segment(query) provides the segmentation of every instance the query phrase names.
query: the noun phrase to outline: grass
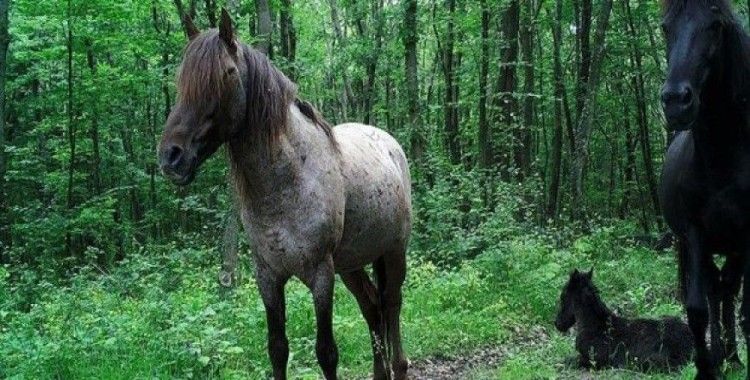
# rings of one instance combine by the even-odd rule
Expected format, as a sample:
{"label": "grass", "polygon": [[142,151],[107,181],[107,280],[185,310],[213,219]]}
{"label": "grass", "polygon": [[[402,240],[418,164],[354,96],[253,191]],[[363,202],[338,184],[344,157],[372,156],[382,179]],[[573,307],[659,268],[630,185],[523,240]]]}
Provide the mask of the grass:
{"label": "grass", "polygon": [[[43,281],[25,283],[0,269],[0,377],[25,379],[70,378],[127,379],[138,378],[268,378],[270,366],[265,351],[265,322],[263,309],[254,281],[245,280],[231,292],[222,291],[215,280],[217,255],[211,248],[154,247],[121,263],[115,271],[104,276],[93,269],[79,273],[68,286],[60,287]],[[618,226],[597,230],[564,248],[557,247],[549,236],[531,234],[494,242],[478,257],[450,269],[417,260],[420,252],[411,252],[403,313],[403,329],[406,351],[412,361],[435,355],[459,355],[471,353],[478,346],[508,345],[508,354],[499,368],[478,368],[471,375],[477,379],[535,379],[580,378],[582,373],[564,364],[573,354],[573,336],[562,336],[552,327],[559,291],[571,269],[595,267],[595,279],[607,304],[625,316],[682,315],[682,308],[675,299],[675,262],[671,253],[657,253],[632,245],[622,238],[633,233],[628,227]],[[371,367],[368,331],[353,298],[339,282],[337,286],[334,326],[340,354],[340,376],[347,379],[366,376]],[[290,343],[289,378],[318,379],[319,373],[314,354],[314,319],[310,294],[298,281],[287,286],[287,332]],[[622,370],[593,373],[594,378],[629,379],[691,378],[694,369],[687,367],[681,373],[647,375]],[[24,305],[20,295],[28,294],[33,284],[34,304]],[[527,336],[530,330],[542,331],[541,335]]]}

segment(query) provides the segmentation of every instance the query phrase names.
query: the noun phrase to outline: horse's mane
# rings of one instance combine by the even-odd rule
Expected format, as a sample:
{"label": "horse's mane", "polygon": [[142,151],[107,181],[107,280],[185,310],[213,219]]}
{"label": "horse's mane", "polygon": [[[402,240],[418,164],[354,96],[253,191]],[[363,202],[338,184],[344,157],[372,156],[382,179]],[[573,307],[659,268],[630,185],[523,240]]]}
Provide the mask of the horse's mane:
{"label": "horse's mane", "polygon": [[725,62],[730,69],[728,84],[735,101],[744,101],[748,95],[748,86],[750,86],[750,38],[734,12],[730,3],[726,0],[661,0],[664,21],[668,23],[689,5],[699,6],[705,9],[715,6],[724,24],[728,37],[724,48],[728,48]]}
{"label": "horse's mane", "polygon": [[[244,85],[246,93],[246,132],[263,142],[268,146],[272,145],[288,126],[288,116],[289,108],[292,103],[314,124],[321,128],[336,149],[337,145],[331,126],[310,103],[298,98],[296,85],[270,62],[265,55],[241,42],[239,53],[244,57],[247,68],[247,79]],[[182,66],[178,73],[177,86],[183,101],[200,105],[206,105],[214,99],[219,99],[226,86],[225,78],[226,66],[222,57],[228,53],[226,45],[220,38],[218,31],[214,29],[201,34],[189,43],[185,51]]]}

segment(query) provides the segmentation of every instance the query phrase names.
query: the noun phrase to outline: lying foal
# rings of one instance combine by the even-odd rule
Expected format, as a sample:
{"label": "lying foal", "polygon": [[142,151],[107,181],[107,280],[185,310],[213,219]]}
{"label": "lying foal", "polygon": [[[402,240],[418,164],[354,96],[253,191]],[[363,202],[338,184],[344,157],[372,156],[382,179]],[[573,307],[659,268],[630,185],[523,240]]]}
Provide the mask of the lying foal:
{"label": "lying foal", "polygon": [[592,270],[586,273],[575,270],[571,275],[561,294],[561,306],[555,322],[556,329],[564,333],[577,323],[576,349],[579,353],[578,366],[585,368],[622,367],[626,365],[635,367],[642,370],[653,370],[668,371],[685,364],[691,359],[693,352],[692,336],[689,327],[678,318],[666,317],[657,320],[649,319],[629,319],[618,317],[603,303],[592,281]]}

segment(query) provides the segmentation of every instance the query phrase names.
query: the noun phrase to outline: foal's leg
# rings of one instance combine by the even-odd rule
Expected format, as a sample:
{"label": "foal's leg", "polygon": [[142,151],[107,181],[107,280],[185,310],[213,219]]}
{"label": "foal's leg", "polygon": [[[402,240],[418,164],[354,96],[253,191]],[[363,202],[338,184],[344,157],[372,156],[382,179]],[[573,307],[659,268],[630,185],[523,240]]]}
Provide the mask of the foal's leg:
{"label": "foal's leg", "polygon": [[400,315],[402,304],[402,286],[405,280],[406,270],[406,260],[404,251],[387,255],[375,263],[375,269],[378,274],[378,287],[382,286],[383,296],[383,310],[386,321],[386,333],[390,350],[391,366],[395,380],[407,379],[408,362],[403,351],[401,339],[400,326]]}
{"label": "foal's leg", "polygon": [[265,307],[268,329],[267,341],[268,347],[268,351],[273,370],[273,375],[275,380],[286,380],[286,369],[289,352],[288,342],[285,331],[285,324],[286,318],[285,305],[284,286],[288,278],[280,278],[260,260],[256,260],[257,271],[256,275],[258,287]]}
{"label": "foal's leg", "polygon": [[722,269],[722,322],[724,331],[725,349],[725,358],[732,364],[742,364],[738,355],[736,337],[736,328],[735,301],[740,289],[743,268],[742,267],[742,259],[738,256],[729,256]]}
{"label": "foal's leg", "polygon": [[709,317],[706,293],[706,275],[703,267],[706,263],[703,240],[698,231],[693,229],[688,233],[687,251],[680,255],[687,261],[684,268],[688,279],[685,303],[687,312],[689,326],[693,335],[695,350],[694,362],[697,370],[696,379],[716,379],[716,373],[706,342],[705,335]]}
{"label": "foal's leg", "polygon": [[312,274],[303,280],[308,286],[312,292],[315,312],[317,329],[316,342],[316,354],[318,362],[323,372],[324,376],[327,380],[334,380],[337,378],[336,373],[336,369],[338,362],[338,352],[333,333],[332,323],[333,297],[335,275],[332,257],[330,255],[312,271]]}
{"label": "foal's leg", "polygon": [[381,320],[377,290],[368,275],[364,269],[361,269],[350,273],[341,274],[341,278],[348,289],[355,297],[359,305],[361,311],[368,325],[370,332],[374,363],[373,366],[374,379],[378,380],[387,379],[383,353],[385,349],[383,338]]}

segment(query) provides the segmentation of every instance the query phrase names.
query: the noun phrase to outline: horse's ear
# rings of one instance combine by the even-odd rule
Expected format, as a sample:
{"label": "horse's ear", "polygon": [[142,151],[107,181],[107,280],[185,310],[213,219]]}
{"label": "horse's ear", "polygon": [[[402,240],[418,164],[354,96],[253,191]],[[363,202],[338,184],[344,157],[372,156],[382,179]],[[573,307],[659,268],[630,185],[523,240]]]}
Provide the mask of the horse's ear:
{"label": "horse's ear", "polygon": [[199,35],[200,33],[199,29],[196,27],[192,19],[189,15],[185,15],[183,18],[184,26],[185,24],[186,32],[188,37],[191,41]]}
{"label": "horse's ear", "polygon": [[586,277],[590,280],[592,279],[594,270],[593,267],[586,273]]}
{"label": "horse's ear", "polygon": [[232,20],[229,14],[225,8],[222,8],[221,14],[221,18],[219,26],[219,33],[220,37],[224,42],[231,53],[236,52],[237,47],[234,38],[234,32],[233,27]]}

